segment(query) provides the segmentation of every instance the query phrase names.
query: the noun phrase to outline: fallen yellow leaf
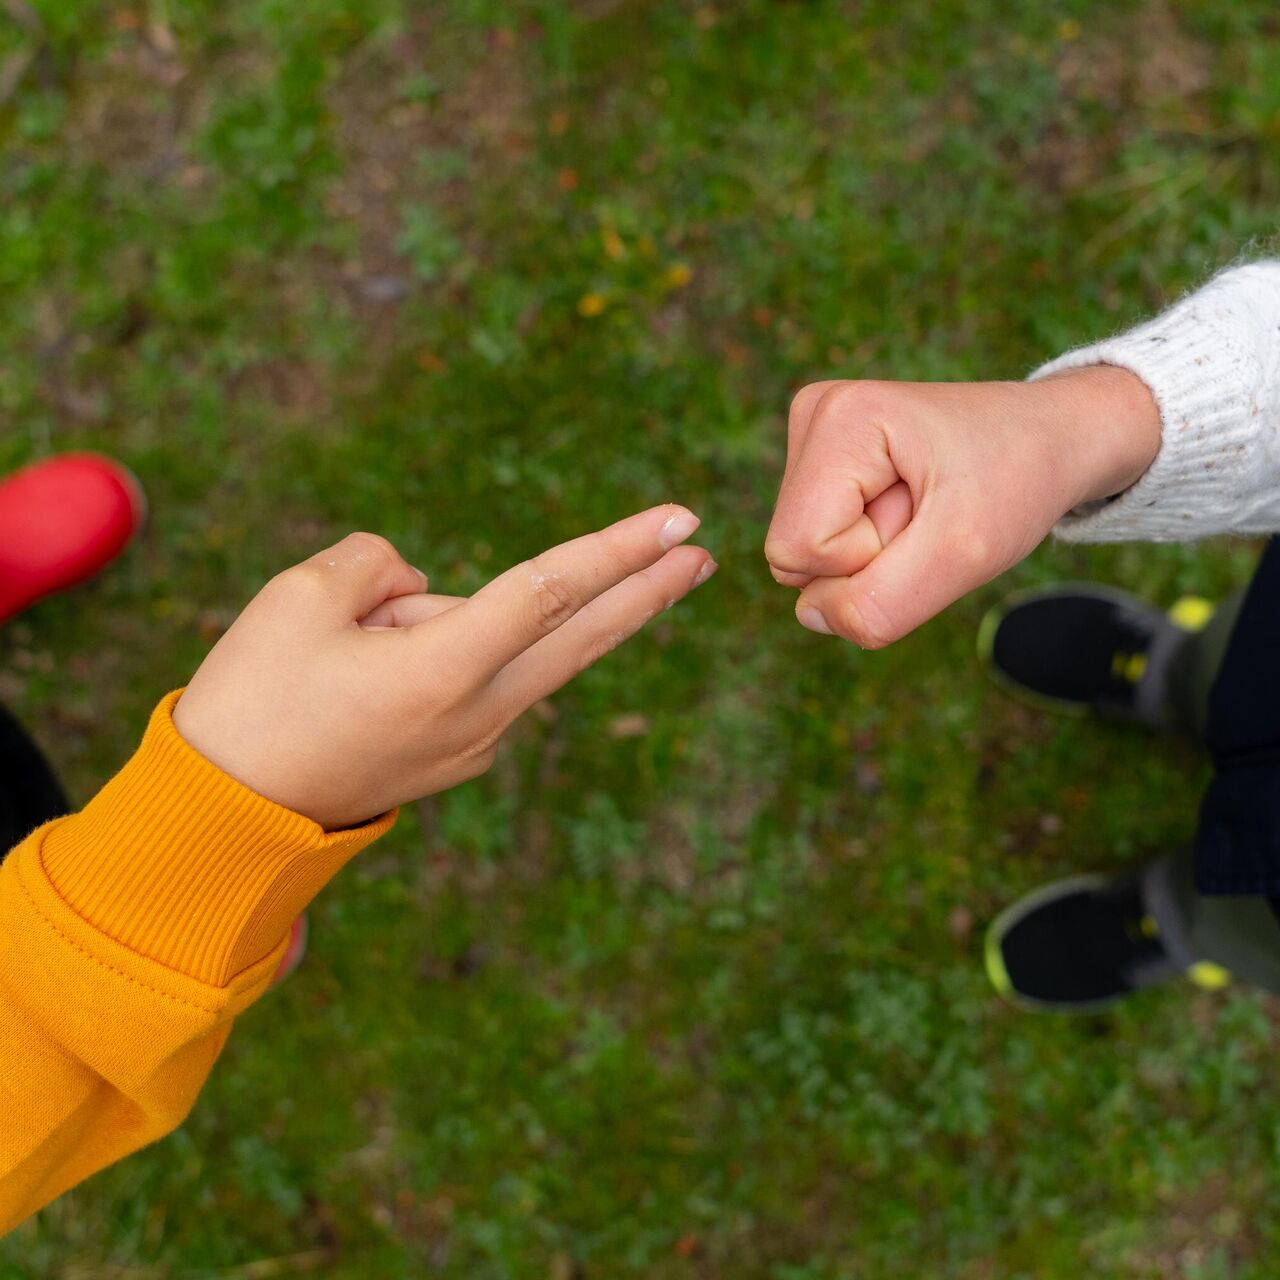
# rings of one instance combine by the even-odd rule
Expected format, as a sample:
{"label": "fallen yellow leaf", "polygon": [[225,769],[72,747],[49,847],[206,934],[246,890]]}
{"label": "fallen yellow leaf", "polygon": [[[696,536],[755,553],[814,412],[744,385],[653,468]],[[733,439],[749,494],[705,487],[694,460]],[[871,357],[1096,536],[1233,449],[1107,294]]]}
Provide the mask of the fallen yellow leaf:
{"label": "fallen yellow leaf", "polygon": [[626,246],[615,228],[606,224],[601,229],[602,246],[607,257],[616,261],[625,258],[627,254]]}

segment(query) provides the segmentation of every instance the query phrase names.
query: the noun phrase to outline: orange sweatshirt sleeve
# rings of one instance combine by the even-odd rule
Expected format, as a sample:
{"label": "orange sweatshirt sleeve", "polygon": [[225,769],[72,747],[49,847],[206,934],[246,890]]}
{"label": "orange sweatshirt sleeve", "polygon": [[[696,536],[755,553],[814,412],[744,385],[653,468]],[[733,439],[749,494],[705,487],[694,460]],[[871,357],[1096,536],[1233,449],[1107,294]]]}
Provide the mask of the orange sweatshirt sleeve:
{"label": "orange sweatshirt sleeve", "polygon": [[81,813],[42,826],[12,851],[0,868],[0,1233],[77,1182],[173,1129],[185,1118],[228,1035],[232,1020],[265,990],[282,953],[291,922],[346,861],[390,828],[394,813],[357,829],[327,833],[315,823],[256,794],[217,769],[187,744],[172,725],[175,692],[157,707],[138,752]]}

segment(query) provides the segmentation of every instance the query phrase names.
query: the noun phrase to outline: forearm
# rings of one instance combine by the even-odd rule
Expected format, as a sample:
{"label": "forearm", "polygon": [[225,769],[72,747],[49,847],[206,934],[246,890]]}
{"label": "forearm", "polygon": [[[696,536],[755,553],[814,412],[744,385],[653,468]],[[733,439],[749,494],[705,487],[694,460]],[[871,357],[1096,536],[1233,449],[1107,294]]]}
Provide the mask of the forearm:
{"label": "forearm", "polygon": [[1117,337],[1067,353],[1031,374],[1032,381],[1105,365],[1127,370],[1148,387],[1159,415],[1159,447],[1146,470],[1128,487],[1110,488],[1125,467],[1107,464],[1106,458],[1133,457],[1125,442],[1146,430],[1144,405],[1133,397],[1093,403],[1075,426],[1100,451],[1095,491],[1056,526],[1059,537],[1080,541],[1142,540],[1175,541],[1225,533],[1265,533],[1280,529],[1280,262],[1263,262],[1225,272],[1153,320]]}
{"label": "forearm", "polygon": [[170,698],[157,711],[138,754],[81,813],[41,828],[10,854],[0,870],[0,1228],[6,1229],[80,1179],[166,1133],[183,1120],[221,1049],[235,1016],[267,988],[292,918],[346,860],[387,828],[387,818],[355,831],[326,834],[315,824],[256,795],[217,770],[185,744],[172,727]]}

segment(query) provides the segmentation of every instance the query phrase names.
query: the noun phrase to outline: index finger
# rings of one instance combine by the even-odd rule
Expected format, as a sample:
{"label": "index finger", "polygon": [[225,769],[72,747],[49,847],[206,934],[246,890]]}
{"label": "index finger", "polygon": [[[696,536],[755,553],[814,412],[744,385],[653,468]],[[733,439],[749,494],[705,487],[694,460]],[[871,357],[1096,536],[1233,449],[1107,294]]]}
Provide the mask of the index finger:
{"label": "index finger", "polygon": [[784,477],[766,539],[765,554],[776,579],[791,584],[818,576],[847,576],[863,568],[882,549],[883,541],[867,507],[899,479],[880,429],[863,419],[859,402],[846,383],[825,391],[813,409],[799,448]]}
{"label": "index finger", "polygon": [[[913,516],[913,501],[909,487],[904,481],[898,481],[865,505],[864,516],[879,545],[877,550],[864,535],[866,531],[857,526],[858,533],[849,536],[859,538],[861,546],[857,549],[843,548],[848,563],[853,573],[864,563],[860,551],[869,551],[873,557],[881,551],[908,526]],[[812,573],[792,572],[770,566],[776,582],[785,587],[803,589],[821,575]]]}
{"label": "index finger", "polygon": [[794,395],[789,406],[787,426],[787,453],[781,485],[785,485],[801,452],[815,411],[827,392],[837,385],[837,380],[827,380],[808,384],[800,388]]}
{"label": "index finger", "polygon": [[604,529],[560,545],[506,571],[446,616],[452,625],[465,629],[467,647],[486,676],[494,675],[525,650],[560,627],[599,595],[660,560],[671,548],[685,541],[699,527],[700,519],[683,506],[669,504],[634,515]]}

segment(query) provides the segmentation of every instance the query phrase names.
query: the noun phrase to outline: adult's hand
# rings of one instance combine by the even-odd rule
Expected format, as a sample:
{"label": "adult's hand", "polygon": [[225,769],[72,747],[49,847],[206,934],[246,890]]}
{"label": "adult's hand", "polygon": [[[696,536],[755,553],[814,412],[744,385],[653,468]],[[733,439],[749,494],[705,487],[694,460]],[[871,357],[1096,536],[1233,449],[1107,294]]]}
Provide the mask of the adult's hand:
{"label": "adult's hand", "polygon": [[822,381],[802,388],[790,407],[787,466],[764,551],[777,581],[800,590],[795,612],[803,626],[875,649],[891,643],[1028,555],[1066,512],[1081,504],[1122,492],[1148,468],[1160,446],[1160,414],[1145,384],[1127,370],[1095,365],[1028,383],[899,383],[872,381]]}

